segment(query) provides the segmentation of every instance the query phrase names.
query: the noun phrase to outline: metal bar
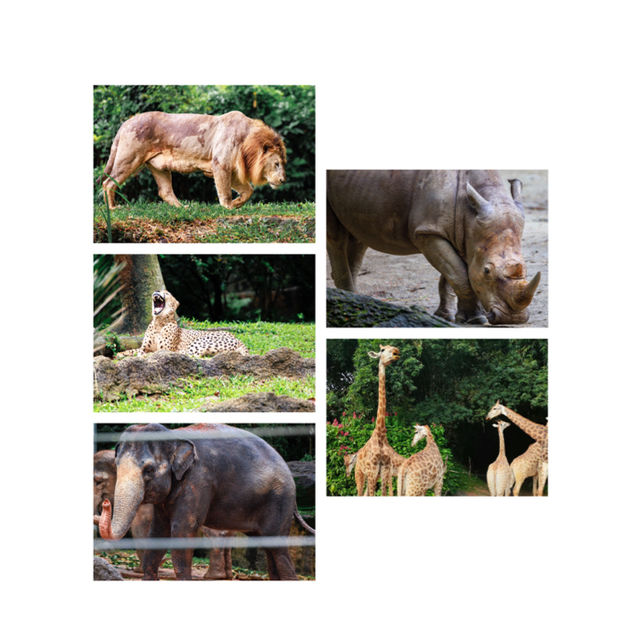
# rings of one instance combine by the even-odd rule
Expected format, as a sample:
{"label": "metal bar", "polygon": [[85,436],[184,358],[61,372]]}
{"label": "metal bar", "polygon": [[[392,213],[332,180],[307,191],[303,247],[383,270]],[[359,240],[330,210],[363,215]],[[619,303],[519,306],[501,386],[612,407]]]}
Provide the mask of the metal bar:
{"label": "metal bar", "polygon": [[127,433],[123,432],[115,433],[95,433],[95,442],[106,443],[125,441],[144,441],[187,440],[205,440],[243,437],[243,432],[263,437],[315,435],[315,425],[294,425],[283,427],[273,427],[267,426],[250,429],[240,429],[234,432],[198,431],[172,433],[163,432]]}
{"label": "metal bar", "polygon": [[243,537],[232,537],[169,538],[148,538],[126,539],[112,541],[101,539],[94,540],[94,548],[101,551],[125,549],[183,549],[206,548],[219,548],[282,547],[289,546],[294,547],[315,546],[315,537],[299,536]]}

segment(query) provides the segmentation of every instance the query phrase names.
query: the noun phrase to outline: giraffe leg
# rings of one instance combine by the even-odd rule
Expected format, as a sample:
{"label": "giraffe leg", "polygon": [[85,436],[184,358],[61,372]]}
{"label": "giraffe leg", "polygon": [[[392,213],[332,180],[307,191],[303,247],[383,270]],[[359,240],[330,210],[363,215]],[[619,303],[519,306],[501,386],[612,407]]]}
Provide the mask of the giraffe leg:
{"label": "giraffe leg", "polygon": [[392,496],[394,495],[393,478],[394,477],[393,474],[390,474],[389,479],[388,490],[388,494],[386,495]]}
{"label": "giraffe leg", "polygon": [[386,495],[393,495],[392,478],[391,473],[389,468],[385,466],[381,471],[381,495],[385,495],[385,489],[386,491]]}
{"label": "giraffe leg", "polygon": [[[521,476],[516,476],[516,479],[513,491],[513,496],[519,496],[519,494],[524,478],[519,477]],[[535,483],[535,478],[534,481]]]}
{"label": "giraffe leg", "polygon": [[442,496],[443,478],[439,477],[436,482],[434,486],[434,495],[437,496]]}
{"label": "giraffe leg", "polygon": [[538,466],[538,479],[537,496],[544,496],[544,489],[547,478],[548,472],[548,463],[544,462],[540,462]]}
{"label": "giraffe leg", "polygon": [[374,472],[375,473],[367,473],[367,496],[374,496],[377,484],[378,475]]}
{"label": "giraffe leg", "polygon": [[355,473],[355,477],[357,489],[357,496],[363,496],[364,494],[365,475],[361,469],[356,468]]}

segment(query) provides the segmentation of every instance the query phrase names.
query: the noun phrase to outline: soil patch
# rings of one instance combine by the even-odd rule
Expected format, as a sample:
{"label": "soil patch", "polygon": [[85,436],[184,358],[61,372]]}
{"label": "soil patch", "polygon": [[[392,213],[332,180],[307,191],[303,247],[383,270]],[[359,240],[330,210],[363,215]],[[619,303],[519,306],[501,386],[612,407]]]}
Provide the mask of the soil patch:
{"label": "soil patch", "polygon": [[261,393],[253,393],[221,402],[213,400],[209,400],[199,408],[200,411],[213,412],[311,412],[315,411],[315,403],[310,400],[303,400],[284,395],[278,396],[270,392],[265,392]]}
{"label": "soil patch", "polygon": [[[397,305],[411,306],[415,305],[426,311],[435,312],[439,303],[438,284],[440,275],[422,255],[394,256],[369,249],[365,255],[357,283],[358,292]],[[548,222],[547,171],[500,171],[504,179],[519,178],[523,183],[522,197],[525,208],[525,227],[522,240],[523,255],[529,278],[541,271],[541,281],[529,309],[530,315],[528,323],[523,325],[508,325],[512,327],[548,327]],[[330,265],[327,258],[326,287],[335,287],[330,274]]]}
{"label": "soil patch", "polygon": [[[252,235],[261,234],[265,236],[252,241],[272,242],[288,242],[292,234],[308,237],[312,242],[315,229],[315,221],[296,216],[267,216],[235,215],[207,220],[175,221],[166,223],[140,218],[112,221],[112,242],[141,243],[139,242],[168,243],[184,242],[191,243],[216,241],[215,235],[224,235],[223,241],[232,240],[235,233]],[[108,242],[106,222],[101,219],[94,219],[94,242]],[[238,239],[251,241],[249,238],[242,237]]]}

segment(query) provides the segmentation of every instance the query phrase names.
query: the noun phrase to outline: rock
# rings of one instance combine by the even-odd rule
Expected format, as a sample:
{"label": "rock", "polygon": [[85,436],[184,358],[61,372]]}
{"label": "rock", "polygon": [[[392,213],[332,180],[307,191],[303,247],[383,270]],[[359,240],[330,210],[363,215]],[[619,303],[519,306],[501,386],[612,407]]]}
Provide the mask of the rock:
{"label": "rock", "polygon": [[123,580],[123,578],[120,574],[119,571],[104,558],[98,556],[94,556],[94,580],[102,581],[111,580]]}
{"label": "rock", "polygon": [[130,398],[141,393],[149,394],[165,392],[177,379],[191,376],[214,377],[250,374],[259,379],[274,377],[300,378],[315,373],[315,361],[310,358],[302,358],[298,352],[288,348],[280,348],[271,351],[264,355],[242,355],[236,352],[227,352],[208,358],[196,358],[183,354],[165,351],[161,351],[142,356],[134,356],[115,361],[103,356],[94,357],[94,396],[95,400],[110,401],[118,399],[123,394]]}
{"label": "rock", "polygon": [[268,392],[252,393],[236,398],[220,402],[216,401],[208,401],[199,407],[199,411],[216,412],[311,412],[315,411],[315,403],[309,400],[302,400],[283,395],[278,397],[274,393]]}
{"label": "rock", "polygon": [[299,508],[313,508],[315,505],[315,461],[289,461],[287,464],[293,476],[296,486],[296,500]]}
{"label": "rock", "polygon": [[455,327],[460,326],[428,313],[424,308],[416,306],[406,306],[393,304],[368,296],[333,288],[327,288],[327,326],[332,327]]}
{"label": "rock", "polygon": [[302,378],[315,373],[315,360],[302,358],[299,353],[289,348],[284,347],[269,351],[264,355],[242,355],[237,352],[228,352],[215,356],[208,361],[204,359],[206,375],[252,375],[262,379],[273,377]]}

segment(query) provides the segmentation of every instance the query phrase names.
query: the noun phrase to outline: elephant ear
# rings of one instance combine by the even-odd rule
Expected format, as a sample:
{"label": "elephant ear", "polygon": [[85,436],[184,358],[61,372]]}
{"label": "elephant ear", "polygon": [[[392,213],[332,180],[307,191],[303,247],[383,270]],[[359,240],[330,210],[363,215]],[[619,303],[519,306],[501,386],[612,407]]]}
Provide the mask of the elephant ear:
{"label": "elephant ear", "polygon": [[183,440],[176,443],[174,451],[170,461],[172,470],[177,479],[181,480],[187,471],[193,464],[198,459],[194,443],[190,440]]}

